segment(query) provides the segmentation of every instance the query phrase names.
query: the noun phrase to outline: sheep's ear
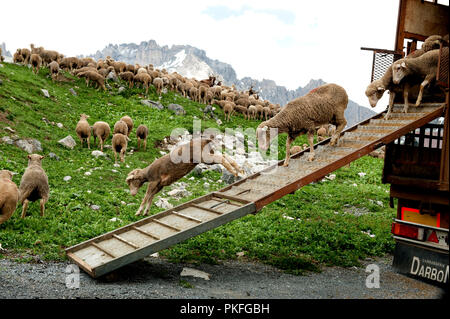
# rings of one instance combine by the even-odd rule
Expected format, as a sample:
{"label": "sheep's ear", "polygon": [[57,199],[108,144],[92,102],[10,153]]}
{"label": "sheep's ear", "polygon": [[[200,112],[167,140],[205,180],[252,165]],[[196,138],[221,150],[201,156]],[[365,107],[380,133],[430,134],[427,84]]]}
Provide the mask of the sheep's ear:
{"label": "sheep's ear", "polygon": [[402,68],[406,68],[406,63],[404,62],[402,62],[401,65]]}
{"label": "sheep's ear", "polygon": [[380,91],[384,91],[384,87],[380,86],[376,88],[378,89],[376,90]]}
{"label": "sheep's ear", "polygon": [[41,160],[46,157],[42,155],[40,157]]}
{"label": "sheep's ear", "polygon": [[28,157],[26,158],[31,159],[31,155],[30,154],[26,156]]}

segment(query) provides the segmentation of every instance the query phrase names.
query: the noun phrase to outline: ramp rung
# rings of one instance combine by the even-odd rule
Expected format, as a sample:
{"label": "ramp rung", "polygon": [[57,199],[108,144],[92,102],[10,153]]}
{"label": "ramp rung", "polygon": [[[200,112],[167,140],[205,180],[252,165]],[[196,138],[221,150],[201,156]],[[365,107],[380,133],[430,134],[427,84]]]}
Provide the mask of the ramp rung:
{"label": "ramp rung", "polygon": [[203,221],[198,219],[191,216],[186,215],[175,211],[172,211],[172,215],[173,214],[180,217],[190,220],[194,221],[198,223],[202,223]]}
{"label": "ramp rung", "polygon": [[138,232],[147,236],[151,238],[156,240],[160,240],[160,238],[155,235],[152,234],[146,231],[134,226],[132,226],[132,229],[138,231]]}
{"label": "ramp rung", "polygon": [[134,248],[134,249],[138,249],[139,247],[139,246],[119,236],[120,235],[113,234],[113,237],[126,244]]}
{"label": "ramp rung", "polygon": [[207,207],[206,207],[195,204],[191,204],[190,207],[192,207],[206,211],[220,215],[221,215],[223,214],[224,213]]}
{"label": "ramp rung", "polygon": [[182,230],[174,226],[159,220],[155,218],[153,219],[151,219],[151,221],[156,223],[160,225],[171,229],[178,232]]}
{"label": "ramp rung", "polygon": [[108,255],[113,258],[114,258],[118,257],[116,256],[111,252],[109,250],[102,247],[96,243],[94,242],[92,242],[91,245],[96,248],[100,250]]}

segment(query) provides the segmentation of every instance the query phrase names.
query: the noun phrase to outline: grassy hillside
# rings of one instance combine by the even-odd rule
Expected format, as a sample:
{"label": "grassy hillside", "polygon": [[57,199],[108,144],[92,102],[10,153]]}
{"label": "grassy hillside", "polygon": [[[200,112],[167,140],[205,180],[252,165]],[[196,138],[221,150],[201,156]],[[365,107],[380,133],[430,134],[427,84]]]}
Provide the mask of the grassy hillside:
{"label": "grassy hillside", "polygon": [[[38,203],[30,203],[26,219],[20,219],[20,205],[12,218],[0,226],[0,242],[5,251],[0,251],[0,257],[28,261],[38,258],[45,260],[65,260],[65,248],[138,220],[135,213],[145,192],[144,186],[135,198],[127,192],[125,177],[134,168],[146,166],[161,155],[155,144],[170,134],[173,128],[185,128],[192,132],[193,118],[202,119],[204,106],[170,92],[162,95],[161,104],[177,103],[184,107],[188,114],[178,116],[168,109],[156,110],[139,103],[142,98],[158,101],[153,86],[145,98],[142,89],[127,90],[118,94],[118,84],[111,83],[112,89],[105,92],[86,87],[84,81],[66,74],[70,81],[53,83],[45,67],[35,76],[27,67],[4,63],[0,71],[0,137],[11,135],[4,127],[11,127],[20,138],[37,138],[42,144],[44,156],[54,152],[60,159],[45,157],[42,164],[49,177],[50,199],[46,206],[46,217],[40,217]],[[191,239],[159,253],[173,262],[181,261],[217,263],[221,260],[238,258],[237,253],[244,252],[244,258],[265,262],[294,273],[301,273],[306,270],[319,270],[321,265],[336,265],[349,266],[358,265],[358,260],[367,256],[381,255],[394,249],[389,226],[394,213],[388,206],[388,186],[381,184],[382,160],[364,156],[349,167],[338,170],[334,180],[309,185],[265,207],[259,214],[245,217]],[[100,120],[108,122],[112,126],[123,115],[131,115],[136,125],[145,124],[150,128],[147,151],[140,151],[126,157],[126,163],[115,168],[111,149],[106,150],[108,157],[95,158],[87,147],[81,149],[75,133],[75,127],[81,113],[90,115],[89,123]],[[171,203],[175,205],[226,186],[218,182],[221,174],[209,171],[191,180],[192,173],[181,180],[186,183],[192,195],[179,200],[171,199]],[[0,169],[7,169],[17,173],[13,180],[18,186],[27,164],[27,153],[15,146],[0,142]],[[202,121],[202,128],[215,127],[223,131],[225,127],[257,127],[258,121],[246,121],[241,117],[234,117],[233,121],[219,126],[213,118]],[[78,144],[73,151],[65,148],[57,141],[71,134]],[[279,159],[284,158],[284,146],[286,135],[279,138]],[[129,149],[137,146],[133,131]],[[151,215],[163,210],[152,204]],[[63,123],[62,129],[41,119],[56,123]],[[301,136],[295,144],[303,144],[307,140]],[[49,90],[50,98],[45,97],[41,89]],[[223,115],[219,109],[215,112],[223,121]],[[168,188],[158,195],[167,197]],[[64,176],[72,176],[70,181],[63,181]],[[92,210],[91,205],[98,205],[100,210]],[[211,185],[208,190],[203,186],[206,181]],[[69,92],[72,87],[77,92],[76,96]],[[358,176],[359,171],[367,174],[362,177]]]}

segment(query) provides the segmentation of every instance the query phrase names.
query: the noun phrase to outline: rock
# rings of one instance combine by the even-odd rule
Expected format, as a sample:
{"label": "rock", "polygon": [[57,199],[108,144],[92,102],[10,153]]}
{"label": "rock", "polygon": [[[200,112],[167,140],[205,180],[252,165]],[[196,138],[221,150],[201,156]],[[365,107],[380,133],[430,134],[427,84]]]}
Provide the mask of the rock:
{"label": "rock", "polygon": [[209,166],[203,163],[199,163],[198,166],[197,164],[193,170],[193,173],[198,176],[200,176],[204,171],[208,170]]}
{"label": "rock", "polygon": [[180,276],[190,276],[200,278],[207,280],[210,280],[211,275],[205,272],[191,268],[185,267],[182,269],[182,273],[181,271]]}
{"label": "rock", "polygon": [[245,252],[243,251],[236,253],[236,256],[239,257],[243,257],[245,254]]}
{"label": "rock", "polygon": [[357,174],[361,177],[363,177],[367,174],[363,172],[361,172]]}
{"label": "rock", "polygon": [[4,130],[10,133],[15,133],[15,129],[14,131],[13,129],[9,127],[5,127]]}
{"label": "rock", "polygon": [[100,209],[101,207],[97,205],[90,205],[90,207],[91,209],[96,211]]}
{"label": "rock", "polygon": [[125,87],[121,86],[120,88],[119,86],[118,92],[119,94],[125,91],[127,89]]}
{"label": "rock", "polygon": [[72,88],[69,89],[70,93],[74,96],[77,96],[77,92]]}
{"label": "rock", "polygon": [[92,151],[91,155],[97,158],[100,156],[106,156],[106,154],[98,150],[93,150],[95,151]]}
{"label": "rock", "polygon": [[336,176],[335,174],[331,174],[327,176],[326,175],[326,179],[331,180],[333,180],[337,177]]}
{"label": "rock", "polygon": [[209,189],[210,188],[210,184],[206,182],[205,182],[203,186],[204,186],[205,189]]}
{"label": "rock", "polygon": [[219,173],[223,173],[224,167],[220,164],[209,165],[209,170],[214,171]]}
{"label": "rock", "polygon": [[165,209],[169,209],[173,208],[173,205],[169,203],[167,199],[163,198],[159,198],[155,204],[158,207]]}
{"label": "rock", "polygon": [[11,145],[14,144],[14,140],[12,139],[8,136],[4,136],[3,138],[2,136],[2,141],[3,143]]}
{"label": "rock", "polygon": [[49,153],[49,157],[58,161],[61,159],[55,154],[56,153],[51,152]]}
{"label": "rock", "polygon": [[118,78],[115,72],[110,72],[106,77],[107,82],[108,80],[112,80],[113,82],[117,82],[118,80]]}
{"label": "rock", "polygon": [[176,115],[185,115],[186,113],[186,112],[182,106],[177,104],[169,104],[168,107],[168,109],[174,111]]}
{"label": "rock", "polygon": [[30,154],[32,153],[41,152],[42,152],[42,147],[40,142],[34,139],[22,140],[24,139],[20,139],[16,141],[15,140],[15,145],[21,149],[25,151]]}
{"label": "rock", "polygon": [[59,143],[64,146],[68,148],[72,149],[76,146],[76,142],[75,141],[72,137],[73,136],[69,135],[68,136],[58,141],[58,143]]}
{"label": "rock", "polygon": [[41,89],[41,90],[45,97],[50,98],[50,96],[48,90],[44,89]]}
{"label": "rock", "polygon": [[114,167],[120,167],[120,164],[114,163],[116,164],[113,164]]}
{"label": "rock", "polygon": [[84,173],[84,175],[89,176],[92,174],[90,171],[88,171]]}
{"label": "rock", "polygon": [[58,123],[56,124],[58,128],[62,129],[63,128],[63,124],[62,123]]}
{"label": "rock", "polygon": [[240,177],[236,177],[227,170],[224,170],[224,171],[221,178],[223,182],[224,182],[228,184],[232,184],[237,181],[241,179]]}
{"label": "rock", "polygon": [[217,119],[216,122],[218,125],[222,125],[222,121],[219,119]]}
{"label": "rock", "polygon": [[118,171],[114,169],[112,169],[110,170],[114,173],[118,173]]}
{"label": "rock", "polygon": [[160,110],[164,109],[164,106],[158,101],[159,102],[155,102],[151,100],[141,100],[141,104],[148,106],[152,108],[156,108],[156,109]]}
{"label": "rock", "polygon": [[117,221],[121,222],[122,220],[118,218],[114,217],[108,220],[111,222],[115,222]]}
{"label": "rock", "polygon": [[67,181],[71,180],[72,177],[70,176],[66,176],[62,179],[67,182]]}

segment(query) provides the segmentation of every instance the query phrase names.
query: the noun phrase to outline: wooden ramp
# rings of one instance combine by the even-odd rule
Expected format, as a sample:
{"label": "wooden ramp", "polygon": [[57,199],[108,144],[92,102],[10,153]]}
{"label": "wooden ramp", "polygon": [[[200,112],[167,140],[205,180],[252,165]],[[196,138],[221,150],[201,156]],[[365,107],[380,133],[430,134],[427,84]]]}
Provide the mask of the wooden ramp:
{"label": "wooden ramp", "polygon": [[288,167],[281,167],[284,161],[217,191],[157,214],[66,249],[67,256],[93,277],[97,277],[195,236],[251,213],[256,213],[266,205],[310,183],[321,179],[328,174],[382,146],[387,144],[441,116],[444,110],[444,104],[429,103],[417,108],[411,106],[408,114],[401,113],[403,106],[394,105],[394,112],[389,120],[383,120],[385,111],[344,131],[339,146],[329,146],[330,138],[315,145],[316,159],[312,162],[307,161],[308,150],[302,151],[292,156]]}

